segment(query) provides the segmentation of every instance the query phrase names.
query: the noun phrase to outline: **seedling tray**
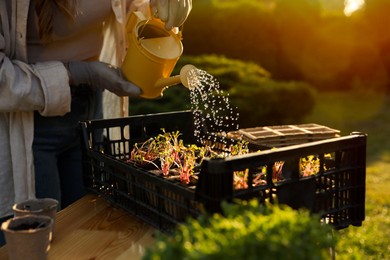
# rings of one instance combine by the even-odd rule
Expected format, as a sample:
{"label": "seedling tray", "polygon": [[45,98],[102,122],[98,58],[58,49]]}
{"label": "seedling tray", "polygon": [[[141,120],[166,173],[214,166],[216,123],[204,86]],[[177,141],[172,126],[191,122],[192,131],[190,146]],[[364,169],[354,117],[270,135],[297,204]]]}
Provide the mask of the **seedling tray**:
{"label": "seedling tray", "polygon": [[[87,121],[81,123],[84,147],[83,151],[85,183],[88,189],[102,196],[114,204],[141,218],[161,230],[169,231],[188,217],[197,217],[203,212],[220,212],[221,201],[233,202],[237,199],[249,199],[256,198],[262,202],[268,201],[283,203],[295,208],[305,207],[314,213],[320,214],[323,220],[338,229],[344,228],[350,225],[360,226],[365,217],[366,134],[354,133],[350,135],[272,149],[254,144],[250,146],[252,153],[220,159],[205,158],[197,171],[198,182],[191,187],[155,174],[153,170],[142,168],[126,162],[134,144],[144,141],[161,133],[161,128],[167,131],[180,131],[184,142],[190,144],[199,144],[194,134],[194,116],[200,116],[194,111],[180,111],[174,112],[135,116],[113,119]],[[314,175],[304,177],[300,176],[299,161],[308,156],[313,156],[319,161],[319,171]],[[207,140],[221,146],[221,150],[234,139],[221,139],[217,136],[207,133],[207,128],[203,126],[202,131]],[[239,172],[246,173],[246,188],[234,189],[233,184],[234,175]],[[284,162],[283,171],[283,180],[277,182],[273,177],[273,166],[280,161]],[[266,174],[262,184],[255,186],[253,182],[264,170]]]}
{"label": "seedling tray", "polygon": [[232,137],[238,136],[250,142],[267,146],[272,147],[281,147],[298,144],[322,140],[331,138],[340,137],[340,131],[329,127],[313,123],[308,124],[288,125],[263,126],[250,128],[239,129],[238,131],[229,132]]}

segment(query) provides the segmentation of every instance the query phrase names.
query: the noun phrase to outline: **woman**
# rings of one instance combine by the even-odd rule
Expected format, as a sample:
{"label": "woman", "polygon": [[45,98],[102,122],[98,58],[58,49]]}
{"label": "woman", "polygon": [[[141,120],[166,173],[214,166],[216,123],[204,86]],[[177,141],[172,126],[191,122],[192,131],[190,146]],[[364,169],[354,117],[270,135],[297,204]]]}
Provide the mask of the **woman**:
{"label": "woman", "polygon": [[79,120],[91,119],[101,117],[101,93],[104,88],[119,96],[138,96],[141,92],[139,88],[121,77],[120,70],[111,65],[119,66],[125,49],[124,34],[124,23],[128,12],[138,9],[146,13],[150,10],[165,23],[167,30],[183,24],[193,6],[190,0],[146,0],[0,0],[0,7],[0,220],[3,221],[12,215],[11,207],[14,203],[35,197],[51,197],[60,201],[63,208],[82,196],[84,191],[82,182],[80,149],[78,132],[76,128]]}

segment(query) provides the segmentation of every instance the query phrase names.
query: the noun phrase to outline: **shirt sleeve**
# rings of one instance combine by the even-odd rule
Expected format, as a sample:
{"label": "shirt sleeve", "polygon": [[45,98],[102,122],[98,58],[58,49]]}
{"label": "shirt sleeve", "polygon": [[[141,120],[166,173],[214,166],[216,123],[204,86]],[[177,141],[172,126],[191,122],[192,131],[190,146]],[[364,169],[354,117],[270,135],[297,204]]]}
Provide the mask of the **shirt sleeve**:
{"label": "shirt sleeve", "polygon": [[147,17],[151,16],[150,15],[150,1],[148,0],[111,0],[113,12],[114,12],[116,19],[119,23],[125,23],[126,15],[134,11],[140,11]]}
{"label": "shirt sleeve", "polygon": [[[128,8],[127,12],[140,11],[147,17],[150,15],[150,1],[148,0],[134,0],[132,1],[131,2],[129,6],[128,4]],[[128,1],[130,0],[126,0]]]}
{"label": "shirt sleeve", "polygon": [[68,74],[66,69],[61,62],[46,62],[30,65],[18,60],[11,60],[5,53],[5,38],[0,33],[0,112],[15,112],[38,111],[44,116],[52,116],[63,115],[70,111],[71,97]]}

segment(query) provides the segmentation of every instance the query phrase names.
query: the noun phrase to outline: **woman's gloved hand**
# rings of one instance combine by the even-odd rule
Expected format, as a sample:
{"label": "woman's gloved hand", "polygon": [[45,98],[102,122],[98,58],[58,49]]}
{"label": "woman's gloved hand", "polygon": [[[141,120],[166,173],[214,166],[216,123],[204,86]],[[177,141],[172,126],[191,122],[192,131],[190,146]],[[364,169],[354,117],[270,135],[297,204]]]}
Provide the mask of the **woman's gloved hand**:
{"label": "woman's gloved hand", "polygon": [[73,61],[65,64],[68,70],[70,78],[70,85],[76,85],[86,84],[92,87],[98,87],[106,89],[111,92],[119,96],[129,96],[136,97],[141,94],[141,89],[132,83],[123,78],[122,74],[120,69],[113,66],[112,65],[97,61],[88,62],[78,61]]}
{"label": "woman's gloved hand", "polygon": [[161,19],[165,24],[165,28],[170,31],[172,28],[181,26],[185,21],[189,15],[192,8],[192,0],[150,0],[150,3],[152,11],[152,15],[157,18]]}

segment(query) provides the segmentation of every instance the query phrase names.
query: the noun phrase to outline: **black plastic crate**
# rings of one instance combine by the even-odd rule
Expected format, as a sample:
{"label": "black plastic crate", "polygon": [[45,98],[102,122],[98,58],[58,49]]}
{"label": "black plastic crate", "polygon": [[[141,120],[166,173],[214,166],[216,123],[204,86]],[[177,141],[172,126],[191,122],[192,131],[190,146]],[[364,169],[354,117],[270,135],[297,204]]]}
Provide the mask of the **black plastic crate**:
{"label": "black plastic crate", "polygon": [[[220,159],[205,159],[201,165],[198,175],[198,182],[193,188],[156,175],[151,171],[126,163],[134,143],[142,142],[161,133],[162,127],[166,131],[181,131],[184,142],[198,144],[194,134],[194,116],[200,116],[191,110],[166,113],[136,116],[124,118],[88,121],[81,123],[84,142],[86,148],[84,152],[85,181],[88,188],[128,211],[135,214],[161,230],[169,230],[189,216],[196,217],[203,211],[220,212],[220,204],[223,200],[246,199],[258,198],[262,203],[267,199],[273,201],[276,194],[280,203],[287,204],[294,208],[305,207],[322,216],[323,220],[331,224],[337,229],[344,228],[350,225],[360,226],[365,217],[365,180],[366,158],[366,135],[359,133],[325,140],[273,149],[252,145],[250,154]],[[300,178],[299,161],[307,156],[314,156],[319,163],[319,172],[315,175]],[[233,186],[233,175],[243,171],[246,175],[246,188],[236,190]],[[283,161],[283,181],[276,182],[272,177],[272,169],[275,163]],[[217,137],[207,133],[207,128],[202,128],[204,135],[210,137],[209,142],[220,143],[222,149],[225,144]],[[252,186],[253,181],[265,170],[266,172],[262,185]],[[235,142],[229,138],[228,142]]]}

